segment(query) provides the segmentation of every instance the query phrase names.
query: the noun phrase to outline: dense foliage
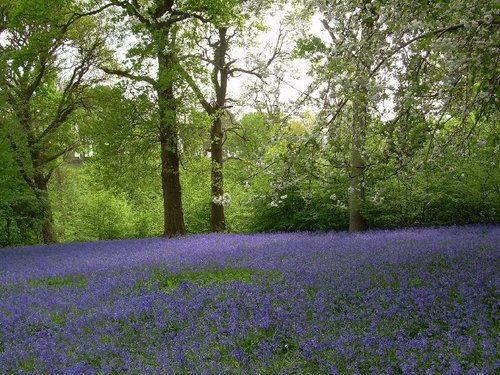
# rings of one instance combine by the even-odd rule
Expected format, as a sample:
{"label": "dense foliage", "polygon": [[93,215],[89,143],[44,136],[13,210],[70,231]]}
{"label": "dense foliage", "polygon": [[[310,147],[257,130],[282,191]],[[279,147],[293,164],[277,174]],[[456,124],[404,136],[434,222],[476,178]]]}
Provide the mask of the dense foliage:
{"label": "dense foliage", "polygon": [[498,73],[499,10],[490,0],[414,2],[403,0],[270,1],[114,0],[7,0],[0,2],[0,246],[195,233],[346,229],[353,231],[378,228],[499,222],[500,216]]}
{"label": "dense foliage", "polygon": [[389,231],[372,231],[360,234],[337,233],[263,234],[241,235],[218,234],[194,235],[178,239],[153,238],[140,240],[82,243],[4,249],[0,253],[0,373],[51,373],[74,374],[119,373],[269,373],[366,374],[370,373],[495,374],[498,370],[500,227],[480,225],[475,226]]}

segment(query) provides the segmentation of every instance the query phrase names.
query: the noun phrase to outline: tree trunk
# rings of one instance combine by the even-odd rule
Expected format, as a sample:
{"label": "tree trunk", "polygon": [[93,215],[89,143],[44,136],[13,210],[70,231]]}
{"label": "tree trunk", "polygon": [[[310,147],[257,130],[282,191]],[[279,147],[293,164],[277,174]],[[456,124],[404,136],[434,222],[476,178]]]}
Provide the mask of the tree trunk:
{"label": "tree trunk", "polygon": [[213,121],[211,129],[211,190],[212,194],[211,213],[211,228],[213,232],[223,232],[225,229],[225,220],[224,207],[221,201],[224,193],[223,182],[223,153],[222,140],[223,136],[222,123],[220,116]]}
{"label": "tree trunk", "polygon": [[367,230],[367,222],[363,214],[363,209],[365,198],[365,173],[366,167],[364,157],[369,118],[368,93],[368,86],[370,79],[370,71],[373,64],[372,46],[372,37],[374,26],[374,21],[377,17],[374,7],[371,6],[371,0],[363,0],[362,13],[362,28],[361,41],[365,54],[360,53],[360,56],[357,61],[357,75],[354,95],[352,99],[353,107],[352,141],[349,195],[349,208],[350,212],[349,223],[349,231],[353,232]]}
{"label": "tree trunk", "polygon": [[161,146],[162,178],[162,184],[164,211],[164,235],[169,237],[177,235],[182,235],[186,233],[182,203],[181,188],[179,170],[179,157],[178,152],[171,150],[171,143],[164,134],[160,142]]}
{"label": "tree trunk", "polygon": [[11,227],[12,219],[10,219],[7,215],[6,222],[6,231],[7,237],[6,242],[7,244],[11,244]]}
{"label": "tree trunk", "polygon": [[349,231],[353,232],[366,230],[367,224],[362,212],[365,198],[364,178],[365,166],[363,155],[363,151],[365,147],[366,137],[368,111],[366,99],[366,90],[362,89],[360,94],[355,97],[353,103],[353,116],[351,164],[349,191]]}
{"label": "tree trunk", "polygon": [[[48,183],[52,172],[44,172],[46,165],[41,153],[41,149],[37,143],[35,132],[35,128],[31,112],[31,104],[29,100],[25,98],[26,94],[16,100],[12,99],[11,104],[15,111],[23,133],[26,137],[29,155],[29,158],[19,157],[19,149],[15,142],[11,140],[11,146],[17,161],[21,175],[35,196],[40,210],[41,228],[43,243],[48,244],[57,242],[57,238],[48,191]],[[33,176],[26,172],[30,170],[34,170]],[[29,161],[29,166],[23,165]]]}
{"label": "tree trunk", "polygon": [[176,113],[177,107],[174,91],[172,76],[172,62],[167,57],[160,54],[159,59],[159,72],[160,82],[157,88],[159,111],[160,118],[159,123],[159,136],[161,148],[161,158],[162,168],[161,172],[164,210],[164,235],[169,237],[177,235],[182,235],[186,233],[183,211],[179,168],[180,164],[178,137],[178,126]]}
{"label": "tree trunk", "polygon": [[215,88],[216,100],[212,115],[216,116],[212,123],[211,132],[211,191],[212,195],[211,212],[211,228],[213,232],[222,232],[226,230],[223,197],[224,193],[223,178],[223,133],[221,116],[223,115],[226,102],[228,78],[229,74],[228,70],[229,68],[226,62],[226,54],[229,47],[227,33],[227,27],[222,27],[218,29],[219,39],[214,52],[214,67],[212,73],[212,82]]}
{"label": "tree trunk", "polygon": [[363,184],[364,163],[359,149],[353,145],[351,157],[351,168],[349,192],[349,231],[355,232],[356,231],[362,231],[366,229],[366,221],[362,213],[365,196],[365,190]]}
{"label": "tree trunk", "polygon": [[34,179],[36,190],[35,194],[40,207],[41,213],[41,229],[42,233],[43,243],[48,244],[57,242],[57,238],[49,196],[48,191],[48,183],[47,178],[40,174],[36,173]]}

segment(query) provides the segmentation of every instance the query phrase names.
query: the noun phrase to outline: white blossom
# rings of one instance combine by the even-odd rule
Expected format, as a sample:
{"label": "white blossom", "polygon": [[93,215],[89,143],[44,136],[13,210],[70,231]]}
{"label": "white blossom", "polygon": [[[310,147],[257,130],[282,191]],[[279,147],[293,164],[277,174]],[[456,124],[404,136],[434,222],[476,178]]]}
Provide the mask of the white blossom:
{"label": "white blossom", "polygon": [[224,193],[223,195],[219,196],[215,196],[213,199],[213,203],[217,205],[221,205],[225,207],[229,206],[231,202],[231,197],[229,193]]}
{"label": "white blossom", "polygon": [[484,19],[484,22],[489,23],[493,22],[493,16],[490,14],[486,14],[483,19]]}

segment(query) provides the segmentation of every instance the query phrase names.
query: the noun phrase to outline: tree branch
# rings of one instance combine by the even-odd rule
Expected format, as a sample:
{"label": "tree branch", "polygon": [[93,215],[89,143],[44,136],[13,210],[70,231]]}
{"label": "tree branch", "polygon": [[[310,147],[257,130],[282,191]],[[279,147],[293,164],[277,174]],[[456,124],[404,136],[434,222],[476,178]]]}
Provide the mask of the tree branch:
{"label": "tree branch", "polygon": [[162,4],[158,6],[154,14],[155,18],[159,18],[163,16],[166,12],[171,12],[174,2],[174,0],[164,0]]}
{"label": "tree branch", "polygon": [[210,115],[215,113],[215,109],[206,99],[204,95],[199,87],[194,80],[189,74],[186,70],[179,66],[178,68],[181,74],[186,81],[205,110]]}
{"label": "tree branch", "polygon": [[321,22],[324,28],[329,34],[332,40],[333,41],[337,41],[338,39],[335,35],[327,20],[326,19],[322,19]]}
{"label": "tree branch", "polygon": [[[236,68],[228,69],[228,73],[231,75],[234,75],[234,73],[241,73],[253,75],[257,77],[262,81],[264,81],[264,77],[258,70],[262,69],[266,69],[281,55],[281,51],[283,47],[283,38],[284,28],[282,24],[280,26],[278,37],[274,46],[272,55],[270,57],[262,67],[256,67],[252,69]],[[232,60],[226,65],[228,66],[232,65],[236,60]]]}
{"label": "tree branch", "polygon": [[244,141],[249,141],[249,139],[244,135],[238,133],[237,130],[241,130],[241,127],[238,127],[237,126],[233,127],[224,129],[225,134],[226,133],[230,132],[234,134]]}
{"label": "tree branch", "polygon": [[256,76],[257,77],[261,80],[264,81],[264,80],[263,76],[259,73],[257,72],[257,68],[251,69],[252,70],[240,68],[233,68],[229,70],[229,74],[232,75],[235,73],[242,73]]}
{"label": "tree branch", "polygon": [[98,14],[107,9],[115,5],[114,2],[111,2],[93,10],[87,12],[79,13],[77,12],[73,14],[63,28],[66,29],[72,24],[78,20],[84,17],[91,16]]}
{"label": "tree branch", "polygon": [[119,7],[125,10],[125,12],[131,16],[133,16],[140,20],[140,22],[149,27],[153,26],[153,25],[145,16],[140,13],[138,9],[139,5],[137,1],[136,0],[126,1],[111,0],[111,4]]}
{"label": "tree branch", "polygon": [[68,118],[77,108],[76,102],[69,103],[66,107],[62,106],[62,101],[59,106],[55,117],[49,125],[44,130],[36,140],[35,143],[38,143],[49,134],[63,124]]}
{"label": "tree branch", "polygon": [[106,73],[112,75],[114,75],[130,79],[134,81],[147,83],[155,87],[157,86],[157,81],[150,77],[141,75],[134,75],[127,71],[118,69],[114,69],[101,66],[100,69]]}
{"label": "tree branch", "polygon": [[417,41],[425,38],[431,36],[436,35],[440,37],[446,33],[460,29],[465,26],[462,24],[458,24],[427,32],[412,38],[406,42],[400,45],[388,55],[378,63],[374,69],[369,73],[369,78],[373,77],[382,66],[392,57],[397,53],[411,44]]}
{"label": "tree branch", "polygon": [[78,142],[75,142],[64,149],[50,156],[46,157],[41,160],[41,165],[43,165],[55,160],[68,152],[73,150],[78,146]]}
{"label": "tree branch", "polygon": [[26,100],[29,100],[33,95],[36,90],[40,84],[42,80],[45,75],[47,66],[45,60],[41,65],[40,69],[37,75],[33,81],[27,88],[25,93],[26,95]]}
{"label": "tree branch", "polygon": [[179,11],[174,9],[171,13],[172,16],[177,16],[178,18],[173,19],[172,23],[174,23],[184,19],[190,18],[194,18],[206,23],[210,22],[210,19],[204,17],[198,14]]}

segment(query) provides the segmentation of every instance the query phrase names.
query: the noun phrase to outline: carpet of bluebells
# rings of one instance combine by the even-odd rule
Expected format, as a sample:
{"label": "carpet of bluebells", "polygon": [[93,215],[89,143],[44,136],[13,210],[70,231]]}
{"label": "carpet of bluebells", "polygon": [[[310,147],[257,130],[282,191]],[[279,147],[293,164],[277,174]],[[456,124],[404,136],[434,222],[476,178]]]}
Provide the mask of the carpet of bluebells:
{"label": "carpet of bluebells", "polygon": [[219,234],[195,235],[173,239],[155,238],[0,249],[0,374],[402,374],[500,374],[499,305],[500,227],[494,225],[367,232],[360,234],[336,233]]}

